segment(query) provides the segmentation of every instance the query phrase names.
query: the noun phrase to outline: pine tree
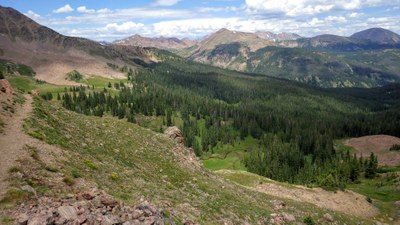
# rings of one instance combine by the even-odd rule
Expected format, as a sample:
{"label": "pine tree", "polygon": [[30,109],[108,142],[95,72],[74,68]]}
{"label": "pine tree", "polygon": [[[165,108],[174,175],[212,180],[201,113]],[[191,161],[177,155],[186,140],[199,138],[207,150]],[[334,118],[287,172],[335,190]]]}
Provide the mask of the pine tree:
{"label": "pine tree", "polygon": [[356,156],[356,154],[355,153],[351,161],[350,166],[350,172],[349,179],[353,182],[357,180],[360,172],[360,168],[359,161]]}
{"label": "pine tree", "polygon": [[377,172],[378,163],[377,162],[377,157],[373,154],[375,153],[371,152],[368,162],[366,163],[365,174],[365,178],[371,179],[375,177]]}

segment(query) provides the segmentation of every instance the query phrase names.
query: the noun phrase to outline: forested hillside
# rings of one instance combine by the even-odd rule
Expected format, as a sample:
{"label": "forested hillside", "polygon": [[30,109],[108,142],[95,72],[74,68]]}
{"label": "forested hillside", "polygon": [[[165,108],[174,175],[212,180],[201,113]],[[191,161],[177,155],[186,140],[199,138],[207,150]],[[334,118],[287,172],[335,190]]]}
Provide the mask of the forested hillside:
{"label": "forested hillside", "polygon": [[[353,169],[354,162],[360,160],[344,152],[337,154],[333,149],[333,139],[374,134],[388,134],[400,137],[399,85],[395,84],[391,86],[373,89],[367,95],[365,89],[350,89],[342,91],[319,89],[289,81],[251,74],[243,74],[215,68],[192,62],[186,62],[178,57],[164,55],[165,60],[161,63],[145,65],[149,68],[138,73],[127,70],[129,82],[110,84],[101,91],[94,91],[87,87],[73,88],[58,96],[62,101],[65,108],[89,115],[101,116],[108,113],[121,119],[126,118],[130,122],[137,122],[138,115],[160,118],[160,124],[152,129],[162,131],[164,126],[177,125],[182,128],[186,145],[193,148],[198,156],[207,155],[227,145],[232,146],[249,136],[256,140],[250,149],[246,149],[242,161],[248,170],[277,180],[305,184],[315,184],[339,187],[349,181],[354,181],[365,167],[360,165]],[[366,164],[373,163],[376,158],[372,157]]]}

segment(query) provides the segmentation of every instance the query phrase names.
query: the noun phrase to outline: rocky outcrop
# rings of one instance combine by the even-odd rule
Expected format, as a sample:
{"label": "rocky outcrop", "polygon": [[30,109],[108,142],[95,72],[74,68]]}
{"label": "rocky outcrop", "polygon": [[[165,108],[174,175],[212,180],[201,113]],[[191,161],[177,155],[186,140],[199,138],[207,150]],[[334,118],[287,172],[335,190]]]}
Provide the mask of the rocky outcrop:
{"label": "rocky outcrop", "polygon": [[183,135],[181,131],[178,127],[174,126],[170,127],[168,127],[164,132],[167,136],[176,142],[180,144],[184,144],[184,139]]}
{"label": "rocky outcrop", "polygon": [[0,79],[0,91],[5,93],[11,95],[14,93],[13,89],[10,83],[5,79]]}
{"label": "rocky outcrop", "polygon": [[17,225],[34,225],[39,224],[44,225],[56,224],[54,225],[69,224],[76,224],[111,225],[115,224],[132,225],[140,224],[141,225],[163,225],[165,220],[170,220],[164,217],[163,209],[158,209],[153,205],[147,201],[143,201],[135,207],[127,206],[122,202],[105,193],[106,192],[93,189],[84,193],[78,194],[69,199],[55,199],[47,197],[41,197],[38,199],[34,199],[21,205],[17,212],[14,213],[14,218]]}

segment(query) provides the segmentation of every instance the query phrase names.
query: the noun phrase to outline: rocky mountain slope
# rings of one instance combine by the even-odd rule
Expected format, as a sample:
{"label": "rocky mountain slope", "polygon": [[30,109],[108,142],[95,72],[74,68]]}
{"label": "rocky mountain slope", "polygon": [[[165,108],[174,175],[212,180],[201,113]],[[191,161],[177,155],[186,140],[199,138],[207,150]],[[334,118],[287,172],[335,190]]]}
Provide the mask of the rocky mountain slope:
{"label": "rocky mountain slope", "polygon": [[355,40],[366,41],[374,43],[392,45],[396,45],[400,44],[400,35],[393,32],[389,30],[381,28],[369,28],[371,29],[364,30],[356,33],[350,36],[351,39]]}
{"label": "rocky mountain slope", "polygon": [[123,65],[131,64],[133,68],[139,68],[140,66],[134,64],[132,59],[139,59],[142,61],[150,61],[150,57],[144,49],[139,47],[131,47],[123,52],[117,47],[111,46],[105,46],[93,41],[82,38],[64,36],[46,27],[39,24],[12,8],[0,7],[0,46],[2,58],[25,64],[32,67],[36,73],[38,79],[53,83],[62,84],[71,84],[65,78],[65,74],[73,70],[77,70],[84,74],[95,74],[101,76],[112,78],[124,78],[124,74],[118,72],[107,67],[107,62],[111,62]]}
{"label": "rocky mountain slope", "polygon": [[[333,35],[321,35],[310,38],[299,38],[293,35],[293,40],[278,41],[268,43],[259,41],[260,36],[254,37],[255,34],[230,31],[225,29],[219,31],[211,35],[196,46],[184,51],[176,51],[176,53],[195,61],[201,62],[224,68],[241,71],[261,74],[294,80],[322,87],[371,87],[383,85],[400,80],[400,71],[396,69],[399,63],[390,56],[382,56],[369,60],[363,60],[365,53],[362,49],[387,48],[396,48],[396,34],[380,28],[373,28],[368,31],[362,32],[350,37],[345,37]],[[348,52],[352,57],[343,57],[338,51]],[[386,51],[373,50],[381,54],[392,54]],[[381,59],[380,63],[368,63]],[[361,39],[364,34],[365,38]]]}
{"label": "rocky mountain slope", "polygon": [[[250,53],[266,46],[272,46],[277,45],[271,40],[259,37],[258,34],[233,31],[226,29],[222,29],[210,35],[195,46],[191,47],[186,54],[188,59],[210,64],[224,68],[228,68],[242,70],[246,67],[241,61],[242,58],[246,58]],[[238,60],[239,63],[234,65],[232,62]],[[216,58],[215,55],[220,55],[221,57]]]}
{"label": "rocky mountain slope", "polygon": [[148,47],[152,47],[162,49],[181,49],[190,47],[196,44],[198,42],[188,39],[183,39],[163,37],[153,38],[151,38],[143,37],[137,34],[121,40],[114,41],[112,44],[118,45],[131,46]]}
{"label": "rocky mountain slope", "polygon": [[372,28],[355,33],[349,37],[333,35],[326,34],[313,37],[309,38],[302,38],[292,41],[281,42],[283,46],[296,47],[314,48],[318,48],[337,51],[352,51],[372,49],[400,48],[400,35],[397,34],[389,30],[381,28]]}
{"label": "rocky mountain slope", "polygon": [[225,44],[236,43],[240,43],[244,47],[248,48],[251,52],[266,46],[275,45],[272,41],[261,38],[256,34],[252,33],[233,31],[223,28],[207,37],[198,44],[198,49],[194,50],[193,55],[197,53],[197,54],[204,51],[209,50],[215,49],[217,46]]}
{"label": "rocky mountain slope", "polygon": [[284,32],[280,33],[275,33],[267,31],[259,31],[255,33],[262,38],[274,41],[281,41],[296,40],[300,38],[303,38],[299,35],[294,33],[288,33]]}

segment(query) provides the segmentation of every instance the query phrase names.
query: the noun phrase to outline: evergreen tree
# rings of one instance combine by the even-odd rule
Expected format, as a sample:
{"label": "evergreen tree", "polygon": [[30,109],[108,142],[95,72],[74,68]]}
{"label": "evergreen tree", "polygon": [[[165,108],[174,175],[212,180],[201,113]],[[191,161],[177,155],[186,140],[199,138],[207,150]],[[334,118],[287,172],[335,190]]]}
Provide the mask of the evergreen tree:
{"label": "evergreen tree", "polygon": [[378,164],[377,161],[377,157],[373,154],[375,153],[371,152],[368,162],[366,162],[365,174],[365,178],[366,178],[370,179],[375,178],[377,171]]}

